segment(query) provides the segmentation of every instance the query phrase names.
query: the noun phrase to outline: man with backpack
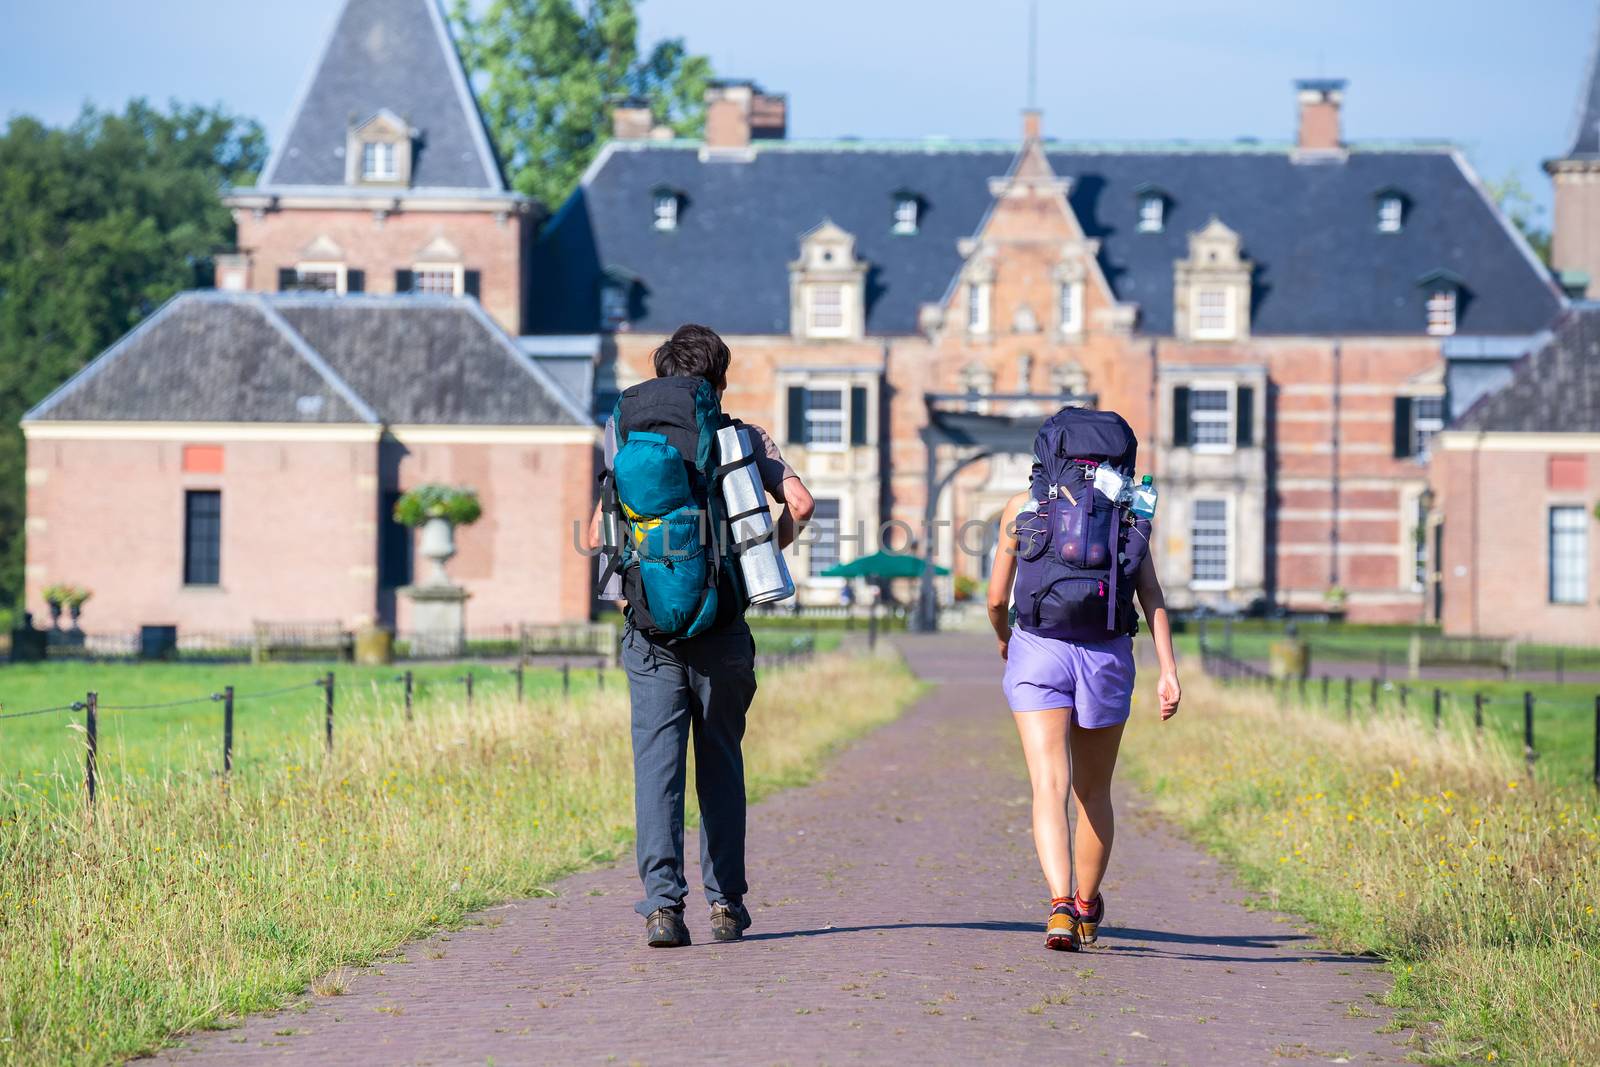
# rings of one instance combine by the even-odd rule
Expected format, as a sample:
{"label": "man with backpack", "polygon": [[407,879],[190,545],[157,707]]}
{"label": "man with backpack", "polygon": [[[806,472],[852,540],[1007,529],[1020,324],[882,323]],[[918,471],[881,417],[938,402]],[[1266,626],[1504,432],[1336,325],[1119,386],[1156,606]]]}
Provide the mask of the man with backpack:
{"label": "man with backpack", "polygon": [[739,941],[752,921],[744,904],[746,799],[741,745],[748,709],[756,691],[754,639],[743,617],[745,600],[736,562],[728,542],[720,482],[729,469],[718,461],[716,430],[733,423],[749,430],[753,464],[767,493],[785,506],[772,534],[781,548],[791,543],[812,513],[812,497],[763,429],[728,419],[719,406],[732,356],[725,342],[708,326],[683,325],[652,354],[656,377],[625,390],[607,424],[602,497],[590,525],[590,548],[606,550],[601,597],[621,601],[626,618],[620,655],[629,680],[632,712],[638,869],[645,895],[635,908],[645,919],[649,946],[687,947],[692,941],[684,919],[684,819],[687,751],[693,741],[701,822],[701,867],[714,941]]}

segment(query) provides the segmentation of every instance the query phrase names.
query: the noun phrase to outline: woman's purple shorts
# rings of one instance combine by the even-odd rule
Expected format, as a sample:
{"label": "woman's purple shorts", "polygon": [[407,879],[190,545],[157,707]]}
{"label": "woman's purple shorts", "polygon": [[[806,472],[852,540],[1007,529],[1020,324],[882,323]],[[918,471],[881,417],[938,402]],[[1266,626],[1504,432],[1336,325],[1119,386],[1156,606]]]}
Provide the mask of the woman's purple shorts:
{"label": "woman's purple shorts", "polygon": [[1094,729],[1122,724],[1129,718],[1135,673],[1131,636],[1123,636],[1101,642],[1076,642],[1036,635],[1019,628],[1012,630],[1003,685],[1012,712],[1027,712],[1058,708],[1072,708],[1074,723],[1085,728]]}

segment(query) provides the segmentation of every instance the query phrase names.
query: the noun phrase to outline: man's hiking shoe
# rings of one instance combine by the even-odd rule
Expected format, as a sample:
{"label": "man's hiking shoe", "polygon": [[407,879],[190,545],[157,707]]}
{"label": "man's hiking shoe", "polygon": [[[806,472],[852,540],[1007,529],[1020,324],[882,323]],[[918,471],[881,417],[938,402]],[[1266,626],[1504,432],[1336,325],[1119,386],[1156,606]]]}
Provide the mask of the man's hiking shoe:
{"label": "man's hiking shoe", "polygon": [[1046,928],[1046,949],[1061,951],[1078,951],[1079,943],[1076,925],[1076,918],[1072,912],[1070,900],[1064,899],[1052,902],[1052,910]]}
{"label": "man's hiking shoe", "polygon": [[653,912],[647,919],[647,943],[652,947],[685,947],[691,945],[691,937],[683,918],[681,909],[667,908],[663,907]]}
{"label": "man's hiking shoe", "polygon": [[713,939],[717,942],[733,942],[742,940],[744,930],[750,926],[752,921],[747,910],[742,903],[732,905],[726,904],[712,904],[710,917]]}
{"label": "man's hiking shoe", "polygon": [[1075,900],[1069,905],[1075,921],[1078,939],[1083,946],[1096,944],[1098,926],[1104,921],[1105,907],[1102,894],[1097,894],[1093,901],[1086,907],[1083,902]]}

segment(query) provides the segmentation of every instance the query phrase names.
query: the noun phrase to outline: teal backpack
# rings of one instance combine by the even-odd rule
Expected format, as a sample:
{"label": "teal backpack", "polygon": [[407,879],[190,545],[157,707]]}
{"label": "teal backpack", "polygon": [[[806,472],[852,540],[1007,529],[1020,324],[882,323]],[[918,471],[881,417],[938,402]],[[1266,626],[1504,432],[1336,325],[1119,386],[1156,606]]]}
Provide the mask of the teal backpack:
{"label": "teal backpack", "polygon": [[636,629],[658,639],[691,638],[735,616],[743,609],[739,570],[724,553],[726,519],[720,484],[727,471],[718,467],[715,435],[728,422],[712,384],[698,377],[666,377],[644,381],[622,392],[613,414],[616,453],[610,468],[601,478],[601,503],[607,530],[614,530],[617,543],[599,583],[603,588],[613,572],[619,572],[630,619]]}

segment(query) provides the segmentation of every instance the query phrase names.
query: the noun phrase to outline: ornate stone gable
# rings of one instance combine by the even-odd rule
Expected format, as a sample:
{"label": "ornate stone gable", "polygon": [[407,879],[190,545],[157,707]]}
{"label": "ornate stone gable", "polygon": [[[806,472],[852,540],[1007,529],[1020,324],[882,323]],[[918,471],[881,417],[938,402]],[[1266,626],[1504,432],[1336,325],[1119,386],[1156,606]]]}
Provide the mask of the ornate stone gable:
{"label": "ornate stone gable", "polygon": [[1189,235],[1189,257],[1174,264],[1174,324],[1176,336],[1183,340],[1229,342],[1247,339],[1250,334],[1252,264],[1243,256],[1240,235],[1213,216],[1204,228]]}

